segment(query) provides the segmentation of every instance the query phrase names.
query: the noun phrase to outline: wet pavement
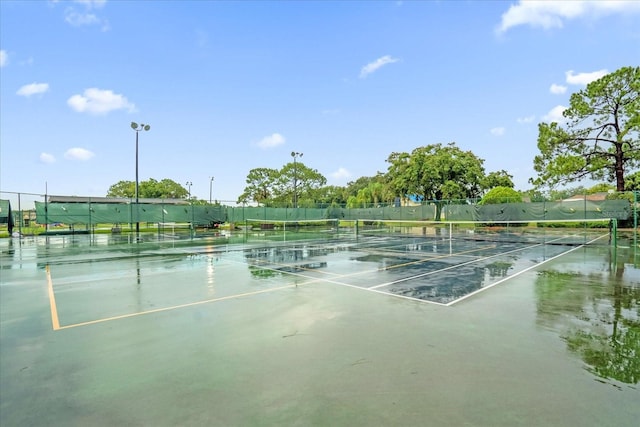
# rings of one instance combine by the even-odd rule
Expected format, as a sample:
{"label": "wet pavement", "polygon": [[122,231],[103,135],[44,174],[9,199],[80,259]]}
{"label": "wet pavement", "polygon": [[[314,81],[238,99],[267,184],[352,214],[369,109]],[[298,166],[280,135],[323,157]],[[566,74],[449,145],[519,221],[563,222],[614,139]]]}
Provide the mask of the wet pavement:
{"label": "wet pavement", "polygon": [[148,235],[139,245],[118,236],[67,236],[0,240],[0,425],[118,425],[323,426],[458,425],[481,426],[546,425],[635,426],[640,413],[640,261],[636,242],[620,240],[619,247],[498,244],[487,242],[448,243],[385,239],[328,238],[309,240],[240,235],[164,241]]}

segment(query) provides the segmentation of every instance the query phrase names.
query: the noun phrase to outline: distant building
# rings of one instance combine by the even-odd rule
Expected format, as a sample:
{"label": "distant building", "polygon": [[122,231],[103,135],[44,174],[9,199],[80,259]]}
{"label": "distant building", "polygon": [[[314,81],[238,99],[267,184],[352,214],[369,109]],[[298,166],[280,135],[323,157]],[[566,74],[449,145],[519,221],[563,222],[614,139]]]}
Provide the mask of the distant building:
{"label": "distant building", "polygon": [[606,200],[606,199],[609,194],[608,192],[599,192],[591,194],[583,195],[575,195],[561,201],[564,202],[579,201],[588,201],[595,202],[602,201]]}
{"label": "distant building", "polygon": [[[89,197],[67,196],[48,196],[48,203],[102,203],[125,204],[134,203],[136,199],[130,198],[102,197]],[[159,204],[186,205],[190,204],[189,200],[184,199],[166,198],[139,198],[139,204]]]}

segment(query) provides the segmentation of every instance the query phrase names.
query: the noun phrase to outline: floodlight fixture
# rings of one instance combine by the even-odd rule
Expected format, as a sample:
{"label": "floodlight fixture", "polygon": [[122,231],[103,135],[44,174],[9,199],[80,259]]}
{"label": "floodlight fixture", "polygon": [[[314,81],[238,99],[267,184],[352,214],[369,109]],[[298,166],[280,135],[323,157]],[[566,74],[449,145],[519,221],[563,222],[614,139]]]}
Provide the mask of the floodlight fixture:
{"label": "floodlight fixture", "polygon": [[294,167],[293,188],[293,207],[297,209],[297,167],[296,158],[298,157],[302,157],[304,153],[292,151],[291,156],[293,157],[294,163]]}
{"label": "floodlight fixture", "polygon": [[138,160],[138,135],[140,131],[150,131],[150,125],[141,123],[141,124],[132,121],[130,126],[136,133],[135,159],[135,172],[136,176],[135,185],[136,212],[136,242],[139,242],[140,237],[139,236],[139,189]]}

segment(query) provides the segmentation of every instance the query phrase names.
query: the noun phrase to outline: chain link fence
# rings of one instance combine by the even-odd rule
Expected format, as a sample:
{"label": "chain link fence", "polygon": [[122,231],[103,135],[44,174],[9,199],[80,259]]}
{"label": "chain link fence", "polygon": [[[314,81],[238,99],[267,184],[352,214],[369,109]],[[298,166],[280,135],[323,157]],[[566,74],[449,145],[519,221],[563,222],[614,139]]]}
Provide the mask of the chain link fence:
{"label": "chain link fence", "polygon": [[334,204],[303,207],[228,206],[221,204],[194,204],[184,199],[137,199],[93,197],[60,196],[12,192],[0,192],[0,235],[51,233],[57,231],[91,233],[99,231],[120,232],[131,231],[136,223],[147,229],[156,229],[167,224],[188,224],[190,228],[213,228],[223,223],[241,223],[249,219],[284,221],[296,221],[326,219],[351,220],[363,219],[376,220],[405,220],[490,221],[524,221],[616,219],[620,227],[638,229],[638,198],[640,192],[616,193],[605,196],[584,195],[562,200],[507,203],[480,205],[477,200],[454,200],[428,201],[420,203],[380,203],[351,207]]}

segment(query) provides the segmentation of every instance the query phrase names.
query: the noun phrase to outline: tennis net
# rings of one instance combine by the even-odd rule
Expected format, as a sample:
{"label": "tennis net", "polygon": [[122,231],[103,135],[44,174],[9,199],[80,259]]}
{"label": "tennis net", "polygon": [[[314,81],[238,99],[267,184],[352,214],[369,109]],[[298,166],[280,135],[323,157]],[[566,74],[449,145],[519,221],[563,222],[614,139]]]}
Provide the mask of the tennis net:
{"label": "tennis net", "polygon": [[554,220],[522,221],[422,221],[382,220],[357,220],[356,227],[356,233],[360,236],[385,236],[448,240],[465,240],[488,241],[516,243],[572,245],[598,244],[603,245],[615,244],[616,231],[617,227],[615,219],[588,219],[580,221]]}
{"label": "tennis net", "polygon": [[340,223],[338,219],[320,219],[298,220],[284,220],[262,219],[246,219],[244,222],[244,230],[250,230],[271,231],[298,232],[302,233],[306,232],[315,233],[323,232],[332,233],[338,232],[340,228]]}

